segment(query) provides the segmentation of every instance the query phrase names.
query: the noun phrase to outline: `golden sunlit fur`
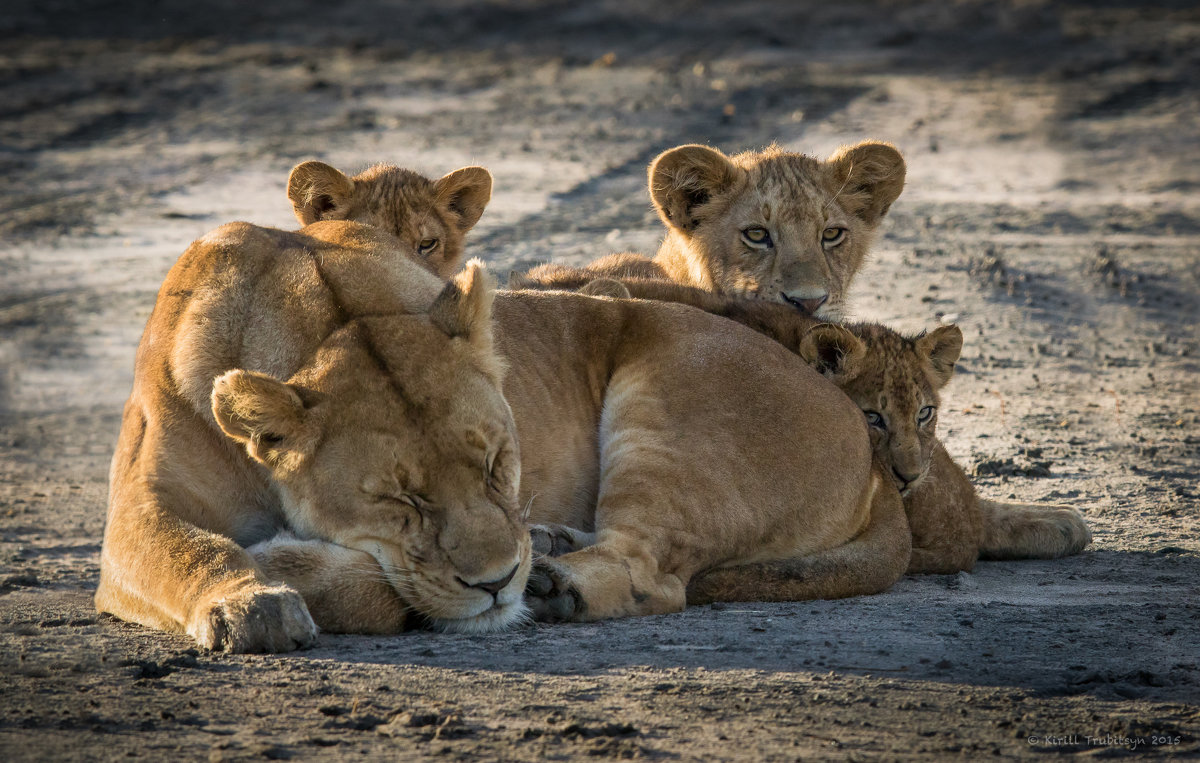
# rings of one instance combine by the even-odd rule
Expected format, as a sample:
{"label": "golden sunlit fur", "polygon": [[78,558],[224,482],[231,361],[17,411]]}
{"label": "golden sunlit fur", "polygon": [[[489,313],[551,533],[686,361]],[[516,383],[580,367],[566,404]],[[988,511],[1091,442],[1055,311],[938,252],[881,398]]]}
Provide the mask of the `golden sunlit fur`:
{"label": "golden sunlit fur", "polygon": [[288,196],[297,219],[303,226],[322,220],[352,220],[382,228],[397,238],[401,250],[443,278],[450,278],[462,264],[465,235],[478,221],[491,196],[492,176],[485,168],[475,166],[458,169],[437,180],[430,180],[415,172],[385,164],[375,165],[352,177],[320,161],[307,161],[294,167],[288,179]]}
{"label": "golden sunlit fur", "polygon": [[[1081,551],[1092,538],[1086,523],[1076,510],[1065,506],[1007,503],[978,498],[966,474],[953,461],[936,437],[938,392],[951,378],[963,341],[958,327],[946,326],[912,340],[878,324],[829,325],[781,304],[733,300],[691,287],[660,280],[639,278],[597,279],[580,285],[591,273],[563,267],[548,276],[547,285],[616,297],[678,302],[736,321],[783,344],[825,375],[864,411],[880,417],[870,429],[875,458],[901,493],[912,534],[913,552],[909,573],[948,573],[972,569],[977,559],[1055,558]],[[526,279],[528,289],[545,286]],[[928,418],[921,419],[922,409],[929,407]]]}
{"label": "golden sunlit fur", "polygon": [[[526,599],[539,618],[583,620],[678,611],[689,601],[830,598],[885,591],[903,572],[909,559],[909,535],[898,493],[874,465],[862,416],[849,400],[795,356],[765,337],[716,317],[684,306],[557,293],[498,292],[492,309],[496,360],[508,369],[503,383],[521,445],[520,499],[543,547],[561,556],[541,558],[531,576]],[[352,597],[343,597],[347,608],[360,606]],[[305,580],[286,579],[304,591]],[[331,578],[339,562],[330,555]]]}
{"label": "golden sunlit fur", "polygon": [[[903,189],[906,169],[902,156],[890,143],[866,142],[842,149],[825,161],[775,147],[728,156],[713,148],[689,144],[668,150],[655,159],[648,170],[650,196],[668,232],[654,260],[630,254],[610,255],[584,268],[590,278],[663,278],[728,296],[793,304],[822,318],[833,319],[843,315],[847,287],[863,263],[883,217]],[[526,273],[531,281],[544,283],[555,278],[559,266],[550,264]],[[519,275],[509,286],[520,288],[525,284]]]}
{"label": "golden sunlit fur", "polygon": [[[189,633],[202,647],[235,651],[284,651],[313,643],[317,629],[391,633],[408,625],[410,612],[443,627],[468,631],[497,630],[525,616],[522,594],[531,562],[530,542],[517,501],[519,458],[511,413],[504,399],[490,332],[491,286],[476,263],[447,285],[405,256],[396,256],[396,238],[365,225],[321,221],[296,234],[234,222],[194,242],[168,273],[138,349],[135,376],[110,474],[110,496],[96,604],[99,610],[152,627]],[[358,604],[352,611],[341,606],[350,594]],[[285,579],[304,585],[302,597]]]}

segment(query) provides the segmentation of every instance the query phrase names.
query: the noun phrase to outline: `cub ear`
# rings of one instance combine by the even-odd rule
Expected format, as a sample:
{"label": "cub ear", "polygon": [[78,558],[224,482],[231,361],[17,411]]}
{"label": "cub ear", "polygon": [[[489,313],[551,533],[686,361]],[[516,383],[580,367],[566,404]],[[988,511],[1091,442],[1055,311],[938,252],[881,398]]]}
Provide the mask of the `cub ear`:
{"label": "cub ear", "polygon": [[305,453],[308,442],[305,409],[302,400],[292,387],[268,375],[239,369],[227,372],[215,380],[211,397],[213,414],[219,426],[231,438],[244,444],[251,457],[263,463],[276,463],[285,453]]}
{"label": "cub ear", "polygon": [[330,213],[339,207],[345,206],[352,196],[354,189],[354,182],[343,173],[330,165],[317,161],[308,161],[295,166],[288,177],[288,197],[292,204],[295,215],[301,224],[306,225],[325,219],[331,219]]}
{"label": "cub ear", "polygon": [[461,337],[469,340],[471,344],[489,353],[492,347],[491,310],[494,293],[494,282],[482,261],[474,257],[467,264],[465,269],[448,282],[432,304],[429,312],[431,322],[449,336],[453,338]]}
{"label": "cub ear", "polygon": [[906,164],[900,152],[893,146],[887,143],[868,141],[842,148],[827,160],[826,165],[829,169],[836,196],[845,208],[871,225],[877,225],[903,190],[906,174]]}
{"label": "cub ear", "polygon": [[589,282],[579,289],[578,294],[593,296],[600,296],[621,299],[628,299],[632,297],[626,285],[616,279],[604,278],[598,278]]}
{"label": "cub ear", "polygon": [[460,232],[465,233],[477,223],[491,197],[493,182],[492,174],[486,169],[478,166],[469,166],[454,171],[435,181],[436,195],[439,201],[450,209],[458,218],[457,226]]}
{"label": "cub ear", "polygon": [[691,144],[673,148],[659,155],[649,166],[648,174],[650,195],[663,223],[689,234],[698,224],[695,211],[713,198],[730,189],[736,182],[743,171],[735,165],[720,151],[703,145]]}
{"label": "cub ear", "polygon": [[858,370],[866,352],[865,346],[861,340],[844,327],[834,324],[820,324],[808,330],[801,339],[798,352],[799,356],[830,380],[852,375]]}
{"label": "cub ear", "polygon": [[914,344],[918,355],[928,358],[933,370],[933,377],[939,387],[949,382],[955,370],[955,365],[960,356],[963,343],[962,331],[955,325],[945,325],[917,338]]}

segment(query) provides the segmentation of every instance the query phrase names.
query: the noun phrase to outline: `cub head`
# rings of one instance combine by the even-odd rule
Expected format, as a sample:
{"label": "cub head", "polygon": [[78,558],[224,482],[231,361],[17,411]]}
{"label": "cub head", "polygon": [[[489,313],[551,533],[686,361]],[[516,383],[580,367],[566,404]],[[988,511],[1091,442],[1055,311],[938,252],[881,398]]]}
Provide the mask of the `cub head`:
{"label": "cub head", "polygon": [[351,178],[331,166],[317,161],[308,161],[294,167],[288,179],[288,196],[298,220],[305,226],[320,220],[349,220],[382,228],[398,238],[405,250],[442,278],[450,278],[461,266],[465,234],[477,223],[491,197],[492,175],[483,167],[465,167],[432,181],[414,172],[385,164],[376,165]]}
{"label": "cub head", "polygon": [[234,370],[217,377],[212,394],[212,411],[222,430],[269,470],[278,488],[287,521],[297,536],[324,540],[372,554],[402,599],[441,628],[470,632],[498,630],[524,617],[523,591],[530,567],[531,545],[518,500],[520,460],[511,411],[501,393],[502,368],[492,346],[490,316],[492,288],[481,265],[475,261],[445,287],[426,313],[365,316],[351,319],[326,339],[306,366],[286,382],[252,371]]}
{"label": "cub head", "polygon": [[957,326],[945,326],[910,339],[879,325],[863,324],[846,327],[823,323],[808,330],[800,340],[799,353],[803,359],[828,378],[862,409],[867,419],[874,452],[881,464],[888,467],[902,496],[916,487],[927,474],[935,442],[940,389],[951,379],[964,337]]}
{"label": "cub head", "polygon": [[842,149],[825,161],[771,147],[730,157],[713,148],[699,145],[678,146],[659,155],[649,167],[649,189],[654,204],[669,233],[657,258],[675,280],[733,296],[790,303],[822,318],[840,318],[848,285],[861,266],[883,217],[903,189],[906,167],[901,154],[888,143],[866,142]]}

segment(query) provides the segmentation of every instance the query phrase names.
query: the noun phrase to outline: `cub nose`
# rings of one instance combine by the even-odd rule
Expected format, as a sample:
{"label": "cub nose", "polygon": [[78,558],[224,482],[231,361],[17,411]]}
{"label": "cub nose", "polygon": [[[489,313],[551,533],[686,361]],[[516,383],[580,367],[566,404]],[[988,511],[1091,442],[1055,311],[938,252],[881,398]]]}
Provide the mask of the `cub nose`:
{"label": "cub nose", "polygon": [[912,474],[910,475],[902,472],[893,465],[892,470],[895,477],[902,483],[903,487],[906,487],[916,480],[919,474]]}
{"label": "cub nose", "polygon": [[476,588],[484,591],[490,594],[494,597],[507,585],[510,583],[519,567],[519,561],[505,576],[499,579],[487,582],[469,583],[460,577],[456,578],[459,583],[468,588]]}
{"label": "cub nose", "polygon": [[814,296],[808,296],[804,294],[804,290],[798,290],[791,293],[781,292],[781,296],[783,300],[795,306],[801,310],[809,314],[814,314],[822,306],[826,303],[829,297],[829,292],[823,292]]}
{"label": "cub nose", "polygon": [[812,298],[807,298],[798,300],[804,309],[811,314],[815,314],[820,307],[827,302],[829,296],[827,293],[820,296]]}

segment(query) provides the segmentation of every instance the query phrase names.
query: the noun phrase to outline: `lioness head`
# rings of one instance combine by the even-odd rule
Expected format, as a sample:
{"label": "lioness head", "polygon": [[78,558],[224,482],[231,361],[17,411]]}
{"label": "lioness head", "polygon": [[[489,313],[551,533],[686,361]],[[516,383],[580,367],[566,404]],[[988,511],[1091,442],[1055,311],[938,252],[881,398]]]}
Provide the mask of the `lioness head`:
{"label": "lioness head", "polygon": [[389,582],[411,607],[446,629],[482,632],[501,628],[524,616],[523,591],[530,566],[530,539],[518,504],[519,456],[512,414],[501,392],[501,366],[493,350],[490,329],[492,289],[482,265],[473,261],[460,276],[448,283],[425,314],[368,315],[350,319],[324,341],[309,363],[286,382],[255,372],[235,369],[217,378],[212,393],[212,411],[222,430],[269,470],[277,485],[287,520],[298,536],[321,539],[372,554]]}
{"label": "lioness head", "polygon": [[670,231],[656,259],[677,281],[735,296],[792,303],[822,318],[840,317],[847,288],[861,266],[879,224],[903,188],[906,168],[901,154],[888,143],[866,142],[841,150],[825,161],[775,148],[729,156],[703,145],[683,145],[664,152],[649,166],[649,189],[655,208]]}
{"label": "lioness head", "polygon": [[810,329],[800,340],[799,354],[847,394],[864,412],[868,422],[874,451],[881,464],[888,466],[901,494],[905,495],[919,484],[928,471],[935,442],[940,390],[951,379],[964,337],[957,326],[944,326],[913,338],[907,338],[882,326],[863,324],[846,327],[822,323]]}
{"label": "lioness head", "polygon": [[443,278],[450,278],[462,264],[464,236],[478,221],[491,197],[492,176],[485,168],[476,166],[460,168],[433,182],[412,171],[385,164],[376,165],[351,178],[331,166],[317,161],[308,161],[294,167],[288,179],[288,195],[298,220],[306,226],[319,220],[349,220],[378,227],[395,235],[415,259]]}

